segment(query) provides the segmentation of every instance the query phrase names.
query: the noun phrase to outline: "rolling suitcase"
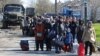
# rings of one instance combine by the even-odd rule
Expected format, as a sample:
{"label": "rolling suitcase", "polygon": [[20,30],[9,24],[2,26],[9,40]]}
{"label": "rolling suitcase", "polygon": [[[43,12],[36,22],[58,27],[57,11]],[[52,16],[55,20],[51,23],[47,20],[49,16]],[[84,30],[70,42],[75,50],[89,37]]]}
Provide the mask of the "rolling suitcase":
{"label": "rolling suitcase", "polygon": [[24,51],[29,51],[29,45],[28,40],[21,40],[20,42],[20,46],[23,52]]}

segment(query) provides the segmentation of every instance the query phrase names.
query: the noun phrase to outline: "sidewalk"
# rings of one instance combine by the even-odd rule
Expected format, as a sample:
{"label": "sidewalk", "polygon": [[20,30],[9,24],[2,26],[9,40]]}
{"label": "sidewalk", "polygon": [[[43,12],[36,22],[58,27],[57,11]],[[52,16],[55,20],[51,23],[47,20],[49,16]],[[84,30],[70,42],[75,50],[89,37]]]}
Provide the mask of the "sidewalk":
{"label": "sidewalk", "polygon": [[[9,43],[8,44],[6,43],[6,45],[3,45],[8,47],[0,47],[0,56],[35,56],[36,55],[36,56],[77,56],[77,52],[74,52],[74,53],[69,53],[69,52],[66,52],[66,53],[62,51],[62,53],[59,54],[57,54],[54,52],[54,49],[52,49],[52,51],[34,51],[35,48],[35,41],[34,41],[34,37],[27,37],[28,38],[24,37],[24,38],[13,38],[11,42],[9,41]],[[21,51],[21,49],[20,49],[20,45],[19,45],[20,40],[24,39],[23,40],[29,40],[29,44],[30,44],[30,51]],[[75,48],[73,48],[77,50],[77,43],[74,43],[74,46]],[[100,53],[93,54],[93,56],[100,56]],[[9,40],[9,39],[8,39]],[[11,42],[12,42],[12,43]],[[12,45],[11,45],[12,44]]]}

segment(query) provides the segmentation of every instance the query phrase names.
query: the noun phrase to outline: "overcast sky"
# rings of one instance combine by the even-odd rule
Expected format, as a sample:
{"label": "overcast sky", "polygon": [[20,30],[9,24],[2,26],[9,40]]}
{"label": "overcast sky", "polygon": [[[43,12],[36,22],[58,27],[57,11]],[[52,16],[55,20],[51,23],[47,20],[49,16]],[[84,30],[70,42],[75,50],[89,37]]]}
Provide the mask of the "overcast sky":
{"label": "overcast sky", "polygon": [[[23,4],[26,8],[30,3],[31,2],[34,0],[21,0],[23,1]],[[57,0],[63,2],[67,1],[69,0]],[[49,0],[53,3],[55,3],[55,0]],[[36,0],[33,1],[36,2]]]}

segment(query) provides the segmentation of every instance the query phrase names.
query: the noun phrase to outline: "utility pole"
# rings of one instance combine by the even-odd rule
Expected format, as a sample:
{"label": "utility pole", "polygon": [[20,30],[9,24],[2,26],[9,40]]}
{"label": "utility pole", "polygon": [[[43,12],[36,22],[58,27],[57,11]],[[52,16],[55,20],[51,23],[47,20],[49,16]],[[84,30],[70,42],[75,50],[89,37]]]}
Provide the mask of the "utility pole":
{"label": "utility pole", "polygon": [[85,26],[87,22],[87,0],[84,0],[84,16]]}
{"label": "utility pole", "polygon": [[57,0],[55,0],[55,14],[57,15],[58,14],[57,9]]}

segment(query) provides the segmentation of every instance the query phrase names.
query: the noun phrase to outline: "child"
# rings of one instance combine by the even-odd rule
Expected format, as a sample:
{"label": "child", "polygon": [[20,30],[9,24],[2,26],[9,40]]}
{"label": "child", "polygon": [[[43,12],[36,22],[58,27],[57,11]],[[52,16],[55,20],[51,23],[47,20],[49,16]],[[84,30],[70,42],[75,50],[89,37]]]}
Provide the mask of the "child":
{"label": "child", "polygon": [[71,51],[73,39],[73,36],[72,36],[70,28],[68,28],[66,34],[65,41],[64,39],[65,44],[67,47],[68,51]]}

